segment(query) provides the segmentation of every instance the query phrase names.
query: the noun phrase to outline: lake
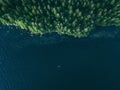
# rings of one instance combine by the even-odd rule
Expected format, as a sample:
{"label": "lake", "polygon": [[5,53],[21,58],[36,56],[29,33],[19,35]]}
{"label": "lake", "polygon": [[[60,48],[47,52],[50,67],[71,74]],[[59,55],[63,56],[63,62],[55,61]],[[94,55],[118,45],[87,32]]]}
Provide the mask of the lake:
{"label": "lake", "polygon": [[[20,31],[3,31],[3,27],[0,32],[1,32],[0,37],[0,90],[120,90],[120,39],[103,39],[105,38],[93,39],[88,38],[82,39],[77,39],[63,40],[58,43],[42,44],[39,43],[40,41],[37,36],[33,36],[31,37],[27,34],[26,33],[20,34]],[[35,38],[34,40],[32,39]]]}

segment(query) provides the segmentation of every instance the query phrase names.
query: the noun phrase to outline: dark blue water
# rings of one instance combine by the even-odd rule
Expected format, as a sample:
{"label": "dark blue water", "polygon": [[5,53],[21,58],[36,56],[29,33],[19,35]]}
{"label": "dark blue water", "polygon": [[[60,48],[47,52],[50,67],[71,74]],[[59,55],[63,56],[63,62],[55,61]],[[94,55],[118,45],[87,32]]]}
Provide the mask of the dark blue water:
{"label": "dark blue water", "polygon": [[[42,43],[44,44],[40,44],[41,40],[36,36],[28,36],[30,35],[25,33],[15,30],[17,31],[3,31],[3,28],[1,28],[0,43],[0,90],[120,90],[120,40],[119,38],[109,39],[105,39],[101,38],[93,39],[88,38],[86,39],[77,39],[63,40],[59,40],[60,38],[61,37],[57,37],[60,43],[53,43],[45,44],[43,39]],[[56,39],[52,38],[52,40],[56,41]],[[49,41],[51,39],[48,39],[48,43]],[[9,29],[12,30],[14,29]]]}
{"label": "dark blue water", "polygon": [[[120,73],[120,55],[119,57],[120,49],[120,42],[118,41],[113,41],[109,42],[103,41],[82,41],[84,42],[74,43],[73,44],[67,43],[62,43],[62,45],[58,45],[47,47],[43,47],[32,45],[25,48],[19,53],[19,59],[21,56],[20,63],[24,64],[21,66],[25,69],[23,71],[26,78],[24,78],[31,81],[31,86],[32,90],[59,90],[86,90],[119,90],[120,88],[120,77],[119,79]],[[60,65],[59,67],[57,66]]]}

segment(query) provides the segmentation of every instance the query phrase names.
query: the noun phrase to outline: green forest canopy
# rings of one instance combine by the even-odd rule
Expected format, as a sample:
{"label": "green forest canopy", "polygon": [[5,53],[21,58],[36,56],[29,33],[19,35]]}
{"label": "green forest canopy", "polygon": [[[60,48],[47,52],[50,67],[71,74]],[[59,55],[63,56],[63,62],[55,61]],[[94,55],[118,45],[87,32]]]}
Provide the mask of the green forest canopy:
{"label": "green forest canopy", "polygon": [[113,25],[118,26],[120,25],[120,0],[0,0],[0,22],[2,22],[4,24],[16,25],[21,27],[22,29],[29,30],[32,32],[30,33],[39,34],[43,35],[41,34],[47,33],[56,32],[60,34],[64,34],[71,35],[75,37],[83,37],[87,36],[90,32],[92,30],[95,28],[95,25],[104,26],[109,26]]}

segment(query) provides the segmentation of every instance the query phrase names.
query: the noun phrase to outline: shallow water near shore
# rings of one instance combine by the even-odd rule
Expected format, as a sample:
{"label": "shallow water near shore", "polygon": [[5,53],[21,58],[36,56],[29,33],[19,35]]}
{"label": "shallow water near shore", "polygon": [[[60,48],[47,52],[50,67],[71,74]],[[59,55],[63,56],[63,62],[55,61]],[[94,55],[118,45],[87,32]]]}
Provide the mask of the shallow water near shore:
{"label": "shallow water near shore", "polygon": [[91,37],[96,37],[96,33],[88,38],[80,39],[74,39],[73,37],[61,36],[60,36],[56,34],[43,36],[42,39],[37,37],[40,37],[38,36],[32,36],[26,32],[18,30],[14,30],[14,26],[11,29],[6,26],[4,26],[5,32],[3,29],[3,25],[0,30],[0,85],[0,90],[119,90],[120,88],[120,60],[120,40],[118,37],[114,38],[90,38]]}

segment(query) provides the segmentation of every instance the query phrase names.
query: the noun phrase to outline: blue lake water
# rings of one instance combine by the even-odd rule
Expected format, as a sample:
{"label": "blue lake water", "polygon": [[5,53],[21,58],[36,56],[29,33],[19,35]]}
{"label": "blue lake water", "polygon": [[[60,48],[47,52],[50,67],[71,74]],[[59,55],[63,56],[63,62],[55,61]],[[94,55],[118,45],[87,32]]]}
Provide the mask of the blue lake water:
{"label": "blue lake water", "polygon": [[[19,36],[20,33],[16,34],[14,34],[18,32],[16,31],[6,32],[1,30],[0,41],[0,90],[120,90],[120,39],[87,39],[73,39],[66,41],[62,41],[58,43],[50,44],[45,44],[41,45],[35,41],[33,42],[31,38],[24,33],[23,35]],[[39,41],[39,39],[34,39],[37,40]]]}

